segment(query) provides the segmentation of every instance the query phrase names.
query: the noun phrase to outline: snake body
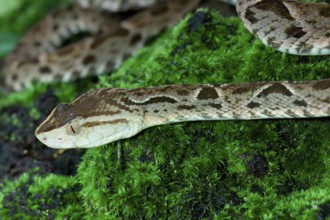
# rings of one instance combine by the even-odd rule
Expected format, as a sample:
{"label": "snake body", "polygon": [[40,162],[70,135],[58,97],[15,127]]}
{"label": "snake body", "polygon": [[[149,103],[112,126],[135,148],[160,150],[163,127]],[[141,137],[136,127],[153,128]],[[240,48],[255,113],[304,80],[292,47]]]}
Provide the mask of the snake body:
{"label": "snake body", "polygon": [[[170,26],[178,21],[189,11],[197,7],[200,0],[170,0],[166,1],[156,0],[131,1],[117,0],[102,0],[96,1],[76,0],[76,4],[67,8],[57,10],[51,13],[24,36],[13,52],[5,59],[4,68],[0,77],[0,86],[10,91],[18,91],[26,88],[36,81],[51,83],[62,81],[66,82],[89,76],[93,74],[101,74],[118,68],[124,60],[144,45],[150,37],[157,34],[166,27]],[[293,0],[238,0],[237,9],[239,15],[246,27],[267,45],[284,52],[299,55],[323,55],[330,54],[330,5],[325,3],[312,4],[304,3]],[[77,43],[61,47],[66,38],[76,33],[87,31],[91,36]],[[148,8],[128,18],[115,15],[111,12],[118,11],[124,11],[130,8],[137,9],[149,6]],[[234,4],[234,0],[228,0]]]}
{"label": "snake body", "polygon": [[[5,59],[4,68],[2,75],[3,89],[10,91],[18,91],[26,88],[36,81],[48,83],[52,83],[61,81],[66,82],[93,75],[101,74],[118,68],[125,59],[129,57],[146,43],[149,38],[157,34],[166,27],[171,26],[177,22],[189,11],[195,8],[198,4],[199,0],[173,0],[165,1],[154,0],[125,2],[116,0],[114,1],[93,1],[79,0],[76,5],[55,11],[51,13],[22,38],[15,50]],[[127,10],[126,5],[130,5],[134,8],[152,5],[147,9],[128,18],[124,19],[107,11],[101,11],[101,9],[106,9],[111,11],[120,10]],[[79,32],[89,32],[91,36],[76,43],[64,47],[60,47],[64,40],[70,36]],[[153,2],[158,4],[151,5]]]}
{"label": "snake body", "polygon": [[319,81],[293,82],[263,82],[236,84],[210,85],[173,85],[136,89],[125,89],[107,88],[92,91],[81,96],[71,104],[61,104],[55,108],[49,116],[37,129],[35,133],[38,139],[48,146],[54,148],[86,148],[100,146],[124,138],[128,138],[149,127],[159,125],[187,121],[214,120],[243,120],[277,118],[293,118],[322,117],[330,115],[330,79]]}
{"label": "snake body", "polygon": [[[300,82],[263,82],[239,84],[209,85],[173,85],[129,90],[109,88],[96,90],[86,93],[70,104],[61,104],[55,108],[49,116],[36,130],[36,137],[47,146],[54,148],[86,148],[99,146],[117,140],[130,137],[151,126],[185,121],[243,119],[325,117],[330,115],[330,79],[323,80]],[[127,19],[99,12],[100,7],[109,10],[126,10],[129,4],[121,4],[128,1],[113,1],[119,4],[109,4],[109,1],[97,1],[79,0],[80,6],[63,11],[53,12],[46,20],[35,27],[21,42],[15,51],[5,60],[4,85],[14,90],[20,90],[28,86],[35,80],[48,82],[73,80],[93,73],[98,74],[117,68],[125,58],[142,46],[150,36],[157,34],[162,29],[178,21],[184,14],[197,6],[198,0],[141,1],[142,6],[132,0],[132,7],[137,8],[148,6],[150,7]],[[311,4],[303,3],[293,0],[238,0],[236,6],[239,15],[247,28],[265,44],[280,51],[297,55],[330,55],[330,4]],[[63,37],[86,29],[94,35],[80,42],[57,50]],[[36,41],[30,40],[35,36],[47,28],[59,30],[59,36],[50,36],[53,46],[47,47],[48,43],[42,38]],[[64,17],[65,25],[54,22],[58,16]],[[31,45],[37,46],[39,49],[30,52]],[[81,24],[81,16],[85,22]],[[74,12],[67,17],[68,12]]]}

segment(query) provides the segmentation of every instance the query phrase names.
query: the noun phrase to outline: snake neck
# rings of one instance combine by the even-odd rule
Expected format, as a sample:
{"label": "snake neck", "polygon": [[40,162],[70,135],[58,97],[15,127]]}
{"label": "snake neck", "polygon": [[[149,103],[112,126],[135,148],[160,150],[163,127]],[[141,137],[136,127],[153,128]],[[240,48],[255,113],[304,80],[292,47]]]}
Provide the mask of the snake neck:
{"label": "snake neck", "polygon": [[263,82],[219,85],[215,84],[199,85],[174,85],[134,90],[128,90],[128,95],[118,98],[117,102],[132,112],[132,117],[137,110],[144,119],[143,124],[144,128],[157,125],[188,121],[213,120],[248,120],[255,119],[288,118],[323,117],[330,115],[330,79],[308,82]]}

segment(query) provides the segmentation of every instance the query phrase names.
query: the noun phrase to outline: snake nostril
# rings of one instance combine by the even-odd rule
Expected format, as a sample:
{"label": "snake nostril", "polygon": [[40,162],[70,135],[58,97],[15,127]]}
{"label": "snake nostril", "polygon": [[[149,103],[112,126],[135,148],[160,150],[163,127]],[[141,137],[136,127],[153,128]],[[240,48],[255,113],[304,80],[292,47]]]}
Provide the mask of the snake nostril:
{"label": "snake nostril", "polygon": [[41,139],[44,141],[46,141],[48,139],[45,137]]}

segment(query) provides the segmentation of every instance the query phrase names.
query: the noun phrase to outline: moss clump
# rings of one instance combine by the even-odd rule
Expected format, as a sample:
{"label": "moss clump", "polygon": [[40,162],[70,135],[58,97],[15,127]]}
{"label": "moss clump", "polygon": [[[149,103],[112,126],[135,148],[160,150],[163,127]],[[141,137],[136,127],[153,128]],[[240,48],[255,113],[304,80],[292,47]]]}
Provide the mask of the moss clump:
{"label": "moss clump", "polygon": [[22,175],[19,179],[14,182],[6,182],[5,187],[3,187],[0,193],[0,215],[1,219],[63,219],[67,218],[74,219],[81,219],[85,210],[83,209],[78,192],[81,189],[73,177],[66,177],[54,175],[50,175],[43,177],[31,173]]}
{"label": "moss clump", "polygon": [[[209,122],[194,122],[150,128],[127,140],[121,140],[103,147],[87,150],[79,167],[78,174],[73,178],[50,175],[30,181],[26,175],[15,183],[7,182],[0,195],[2,213],[7,215],[12,210],[22,210],[18,216],[35,217],[29,210],[38,210],[44,203],[48,207],[54,204],[51,208],[52,217],[82,218],[83,208],[85,219],[131,219],[135,218],[162,219],[240,218],[249,219],[261,218],[266,219],[312,219],[329,217],[330,189],[329,157],[330,139],[330,127],[328,119],[304,119],[298,120],[229,121]],[[124,64],[120,70],[110,76],[102,76],[97,87],[122,87],[133,88],[168,84],[221,83],[270,80],[304,80],[329,78],[329,57],[301,57],[286,55],[265,46],[248,33],[237,18],[223,19],[217,13],[203,10],[197,12],[182,22]],[[27,186],[30,194],[24,197],[18,196],[12,206],[6,206],[7,196],[16,191],[14,186],[18,187]],[[30,199],[39,194],[44,195],[42,200],[24,205],[26,198]],[[47,217],[38,211],[38,217]]]}

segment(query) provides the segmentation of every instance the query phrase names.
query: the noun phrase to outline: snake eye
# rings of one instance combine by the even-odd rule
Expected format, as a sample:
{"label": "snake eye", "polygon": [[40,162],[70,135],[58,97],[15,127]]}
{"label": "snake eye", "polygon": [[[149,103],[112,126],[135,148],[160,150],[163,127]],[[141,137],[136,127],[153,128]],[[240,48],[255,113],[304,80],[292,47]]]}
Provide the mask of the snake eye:
{"label": "snake eye", "polygon": [[71,124],[67,125],[66,130],[67,134],[72,135],[76,135],[80,132],[81,128],[81,125],[76,122],[72,122],[74,123],[69,123]]}

